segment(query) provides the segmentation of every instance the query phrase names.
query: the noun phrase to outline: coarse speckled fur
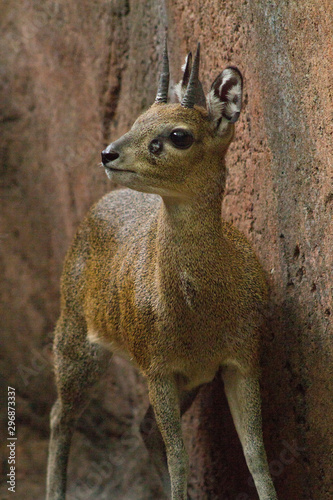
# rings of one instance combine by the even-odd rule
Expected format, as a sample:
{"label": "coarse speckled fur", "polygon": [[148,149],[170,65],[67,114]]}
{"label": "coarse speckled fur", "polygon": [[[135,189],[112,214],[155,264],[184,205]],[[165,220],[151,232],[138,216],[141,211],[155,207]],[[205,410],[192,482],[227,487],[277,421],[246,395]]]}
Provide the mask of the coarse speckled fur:
{"label": "coarse speckled fur", "polygon": [[[261,432],[258,355],[263,308],[267,300],[266,284],[262,269],[249,243],[237,229],[221,219],[221,205],[225,181],[224,157],[234,133],[234,125],[222,116],[223,107],[214,106],[206,110],[201,107],[187,108],[179,104],[155,104],[138,118],[130,131],[107,148],[107,152],[115,152],[119,155],[105,164],[108,174],[116,181],[129,188],[106,194],[90,211],[80,227],[66,258],[62,280],[61,316],[57,325],[54,348],[57,385],[59,396],[51,415],[51,434],[48,474],[48,500],[65,499],[66,467],[71,436],[76,419],[88,400],[88,390],[104,371],[109,352],[118,352],[130,358],[147,378],[150,400],[155,413],[148,409],[147,419],[156,418],[149,432],[143,431],[143,437],[159,472],[167,495],[171,487],[165,463],[166,452],[173,500],[185,500],[186,496],[187,458],[181,434],[180,415],[189,407],[199,386],[212,380],[217,371],[221,368],[230,407],[246,458],[261,500],[274,500],[276,496],[268,470]],[[172,142],[170,133],[175,130],[185,130],[193,136],[193,144],[186,149],[178,149]],[[227,69],[224,78],[219,78],[219,87],[211,90],[215,96],[223,93],[221,81],[227,81],[230,73],[235,87],[242,88],[239,73],[234,69]],[[158,141],[158,151],[150,148],[152,141]],[[229,87],[224,93],[234,96]]]}

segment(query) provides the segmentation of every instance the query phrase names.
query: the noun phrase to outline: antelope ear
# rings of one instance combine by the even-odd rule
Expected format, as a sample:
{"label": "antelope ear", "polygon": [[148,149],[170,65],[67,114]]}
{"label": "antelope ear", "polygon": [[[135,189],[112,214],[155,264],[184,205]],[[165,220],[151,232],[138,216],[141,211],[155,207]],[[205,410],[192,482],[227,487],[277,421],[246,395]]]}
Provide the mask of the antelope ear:
{"label": "antelope ear", "polygon": [[174,90],[175,93],[179,101],[180,102],[181,102],[186,92],[187,86],[188,84],[191,71],[192,63],[192,54],[190,51],[189,54],[186,56],[184,65],[182,66],[183,76],[179,83],[175,85]]}
{"label": "antelope ear", "polygon": [[209,114],[211,119],[220,133],[223,133],[229,123],[235,123],[238,119],[241,111],[242,93],[242,76],[239,70],[234,67],[227,67],[218,76],[213,83],[210,91],[207,96],[207,102]]}

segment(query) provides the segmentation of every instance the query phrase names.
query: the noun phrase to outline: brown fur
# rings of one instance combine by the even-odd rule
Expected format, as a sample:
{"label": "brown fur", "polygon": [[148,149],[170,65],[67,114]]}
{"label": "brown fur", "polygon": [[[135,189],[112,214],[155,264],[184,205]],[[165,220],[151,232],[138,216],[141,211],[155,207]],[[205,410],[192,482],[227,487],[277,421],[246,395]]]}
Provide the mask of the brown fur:
{"label": "brown fur", "polygon": [[[250,245],[240,232],[220,217],[225,178],[224,156],[234,133],[234,125],[224,123],[220,133],[208,112],[199,106],[189,110],[180,105],[155,104],[137,120],[130,131],[111,146],[121,154],[114,163],[128,171],[111,172],[115,180],[136,191],[125,189],[107,194],[90,211],[80,227],[67,256],[62,279],[61,316],[56,329],[55,348],[55,363],[59,398],[53,410],[49,465],[48,500],[64,499],[67,456],[75,419],[88,400],[86,392],[103,371],[107,351],[122,353],[130,358],[147,378],[150,396],[158,426],[154,431],[161,446],[166,445],[173,500],[185,500],[187,460],[181,436],[180,423],[181,403],[185,394],[212,379],[222,366],[229,402],[251,472],[254,476],[261,500],[272,500],[276,498],[269,475],[261,438],[258,355],[263,308],[268,297],[263,272]],[[168,136],[174,128],[186,128],[193,134],[194,142],[190,149],[180,150],[171,145]],[[164,142],[161,155],[151,155],[148,146],[156,136]],[[164,451],[151,450],[164,483],[168,483],[165,472],[161,471]],[[251,431],[260,442],[257,460],[247,449],[251,447]],[[150,437],[144,436],[148,447]]]}

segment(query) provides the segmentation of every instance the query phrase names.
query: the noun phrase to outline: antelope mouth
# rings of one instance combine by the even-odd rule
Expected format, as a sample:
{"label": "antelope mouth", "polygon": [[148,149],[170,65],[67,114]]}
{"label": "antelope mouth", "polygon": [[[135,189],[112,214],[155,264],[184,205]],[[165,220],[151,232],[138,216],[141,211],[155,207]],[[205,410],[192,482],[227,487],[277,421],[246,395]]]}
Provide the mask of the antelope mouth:
{"label": "antelope mouth", "polygon": [[136,172],[132,170],[126,169],[117,168],[106,165],[104,165],[104,168],[108,171],[116,173],[136,173]]}

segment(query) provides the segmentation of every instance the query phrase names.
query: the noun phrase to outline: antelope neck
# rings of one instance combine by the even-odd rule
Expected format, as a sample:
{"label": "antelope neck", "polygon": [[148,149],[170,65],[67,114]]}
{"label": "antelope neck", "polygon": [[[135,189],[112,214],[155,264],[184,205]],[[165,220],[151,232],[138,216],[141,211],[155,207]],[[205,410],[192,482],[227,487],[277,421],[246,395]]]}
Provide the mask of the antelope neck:
{"label": "antelope neck", "polygon": [[176,202],[164,199],[161,204],[159,215],[157,241],[158,246],[159,264],[163,266],[163,262],[168,267],[172,262],[179,269],[183,268],[196,274],[199,269],[206,266],[211,267],[213,262],[219,257],[221,249],[221,243],[223,239],[221,220],[221,206],[222,196],[210,201],[194,200],[180,202]]}
{"label": "antelope neck", "polygon": [[213,229],[217,230],[221,225],[221,216],[222,194],[218,194],[213,199],[195,198],[184,200],[164,198],[161,205],[159,216],[159,222],[164,225],[170,230],[175,233],[194,236],[202,232],[206,233]]}

